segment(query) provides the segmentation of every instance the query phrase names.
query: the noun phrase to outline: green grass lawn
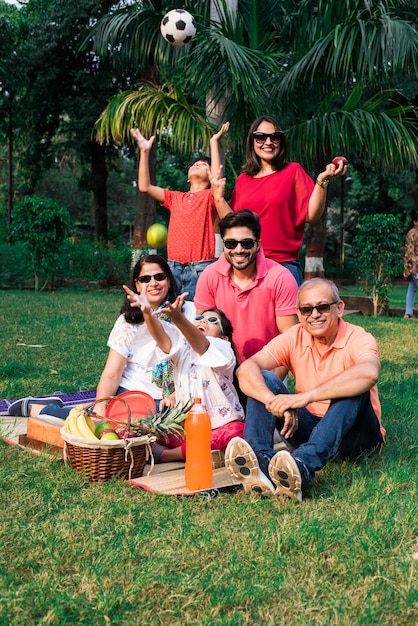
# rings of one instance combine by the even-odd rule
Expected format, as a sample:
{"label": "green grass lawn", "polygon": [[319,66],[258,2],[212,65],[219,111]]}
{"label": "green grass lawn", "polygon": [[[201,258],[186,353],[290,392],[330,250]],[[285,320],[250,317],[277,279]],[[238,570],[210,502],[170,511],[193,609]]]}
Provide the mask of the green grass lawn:
{"label": "green grass lawn", "polygon": [[[116,479],[104,484],[89,484],[60,461],[32,455],[0,442],[0,486],[2,495],[0,537],[0,625],[115,625],[122,626],[159,624],[308,626],[313,625],[411,625],[418,622],[416,489],[417,485],[417,324],[400,318],[371,318],[353,315],[348,318],[376,335],[382,360],[380,391],[387,442],[381,456],[369,462],[330,464],[318,474],[302,505],[246,496],[240,491],[225,493],[211,500],[204,497],[173,497],[154,495]],[[1,293],[0,326],[1,351],[0,362],[1,397],[15,397],[94,387],[105,363],[107,338],[122,301],[121,292],[72,292],[40,293],[8,291]]]}

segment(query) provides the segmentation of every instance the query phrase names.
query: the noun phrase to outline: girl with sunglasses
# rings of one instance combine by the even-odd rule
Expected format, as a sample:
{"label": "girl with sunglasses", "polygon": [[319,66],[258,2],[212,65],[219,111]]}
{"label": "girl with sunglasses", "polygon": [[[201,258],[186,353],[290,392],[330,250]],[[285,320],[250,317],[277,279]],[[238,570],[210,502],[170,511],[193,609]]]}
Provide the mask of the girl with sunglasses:
{"label": "girl with sunglasses", "polygon": [[[131,307],[141,309],[146,324],[158,347],[157,351],[150,354],[150,363],[169,358],[173,366],[176,402],[185,403],[191,398],[198,397],[202,399],[202,404],[210,417],[212,425],[211,448],[224,451],[229,441],[240,432],[243,433],[244,423],[244,411],[239,401],[234,382],[236,359],[232,343],[232,325],[223,312],[218,309],[211,309],[203,312],[192,321],[184,314],[183,307],[187,293],[182,294],[173,303],[167,302],[161,310],[170,320],[170,325],[154,315],[145,289],[140,296],[125,288]],[[152,448],[156,462],[166,462],[185,459],[186,443],[174,437],[168,442],[162,439]]]}
{"label": "girl with sunglasses", "polygon": [[[172,406],[174,402],[170,397],[174,390],[171,367],[167,361],[154,368],[143,358],[146,351],[155,348],[155,343],[151,337],[144,321],[144,315],[140,309],[132,307],[126,296],[119,315],[108,338],[109,354],[96,391],[96,398],[103,398],[119,394],[125,391],[140,390],[152,396],[158,406],[168,405]],[[164,315],[162,308],[168,302],[175,302],[178,295],[178,287],[166,260],[158,255],[143,255],[134,267],[129,291],[133,294],[146,294],[149,305],[156,317]],[[49,398],[24,398],[13,403],[9,408],[9,415],[21,415],[27,417],[35,417],[41,413],[65,419],[72,407],[63,407],[60,398],[53,396]],[[184,302],[182,306],[185,319],[195,319],[195,308],[192,302]],[[105,417],[106,403],[97,403],[94,412]]]}
{"label": "girl with sunglasses", "polygon": [[[261,231],[261,244],[266,256],[282,264],[291,271],[299,285],[302,283],[302,274],[298,258],[300,248],[302,244],[305,223],[313,223],[319,220],[325,210],[326,189],[332,176],[345,174],[346,167],[341,160],[338,166],[332,163],[327,165],[324,171],[317,175],[316,184],[298,163],[286,161],[287,144],[285,135],[277,119],[270,115],[264,115],[254,120],[249,129],[246,146],[246,161],[236,182],[229,205],[233,211],[249,209],[260,215]],[[213,192],[218,211],[225,210],[227,204],[222,196],[225,185],[225,179],[212,180]]]}

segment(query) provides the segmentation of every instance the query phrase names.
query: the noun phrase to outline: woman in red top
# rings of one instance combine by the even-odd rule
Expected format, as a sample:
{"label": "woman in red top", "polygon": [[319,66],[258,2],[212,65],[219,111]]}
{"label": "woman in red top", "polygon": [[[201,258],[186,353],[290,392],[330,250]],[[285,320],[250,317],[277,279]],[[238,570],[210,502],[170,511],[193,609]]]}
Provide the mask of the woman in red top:
{"label": "woman in red top", "polygon": [[[318,176],[315,184],[312,179],[298,163],[286,161],[287,144],[284,133],[277,119],[270,115],[263,115],[255,120],[249,128],[246,147],[246,162],[243,167],[243,172],[237,179],[230,203],[230,208],[234,211],[250,209],[259,215],[261,224],[261,243],[266,256],[282,264],[290,270],[300,286],[303,280],[298,256],[302,243],[305,223],[313,223],[320,219],[325,209],[326,191],[329,179],[336,175],[345,174],[347,168],[341,160],[337,166],[331,162]],[[227,204],[222,196],[219,185],[218,194],[214,185],[214,196],[216,204]]]}

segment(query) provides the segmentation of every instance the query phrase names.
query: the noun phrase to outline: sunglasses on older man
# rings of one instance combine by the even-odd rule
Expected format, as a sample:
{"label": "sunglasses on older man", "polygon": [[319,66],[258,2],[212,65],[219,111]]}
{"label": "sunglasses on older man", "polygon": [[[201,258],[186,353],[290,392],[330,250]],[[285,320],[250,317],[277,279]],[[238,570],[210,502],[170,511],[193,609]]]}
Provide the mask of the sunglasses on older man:
{"label": "sunglasses on older man", "polygon": [[314,306],[303,306],[299,307],[299,311],[303,316],[307,317],[311,315],[314,309],[320,314],[329,312],[331,308],[331,306],[338,303],[337,301],[333,301],[335,302],[319,304]]}

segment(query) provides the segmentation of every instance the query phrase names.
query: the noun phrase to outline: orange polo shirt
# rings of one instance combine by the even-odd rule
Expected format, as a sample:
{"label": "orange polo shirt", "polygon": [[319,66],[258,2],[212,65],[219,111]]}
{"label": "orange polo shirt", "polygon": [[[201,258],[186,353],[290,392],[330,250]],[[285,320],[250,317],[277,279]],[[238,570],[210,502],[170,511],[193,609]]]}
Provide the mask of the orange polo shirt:
{"label": "orange polo shirt", "polygon": [[[378,350],[375,338],[361,327],[348,323],[341,319],[335,341],[323,356],[319,356],[313,345],[313,338],[300,324],[293,326],[284,333],[274,338],[263,348],[274,358],[278,365],[285,366],[294,376],[296,383],[295,393],[302,393],[317,387],[342,372],[357,364],[362,356],[372,354],[378,358]],[[306,408],[316,416],[323,417],[329,406],[331,400],[325,400],[310,403]],[[376,415],[381,423],[381,408],[376,384],[370,390],[371,402]],[[386,431],[381,425],[382,436]]]}

